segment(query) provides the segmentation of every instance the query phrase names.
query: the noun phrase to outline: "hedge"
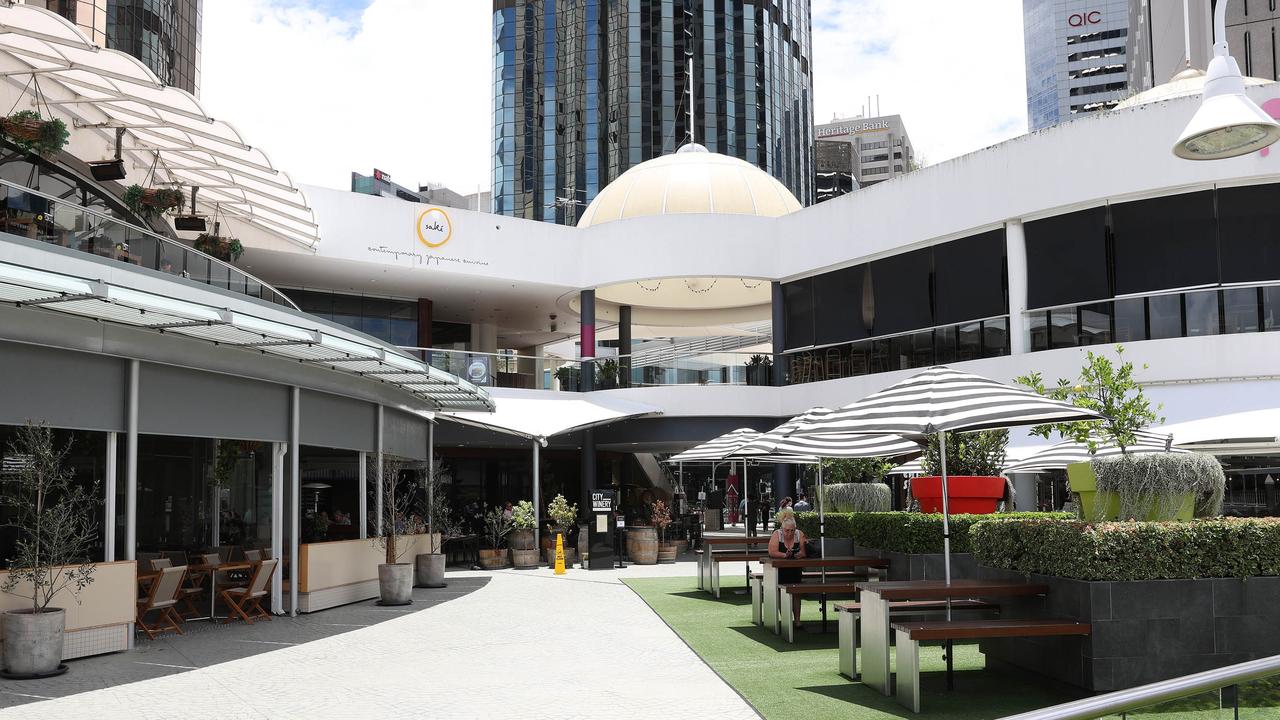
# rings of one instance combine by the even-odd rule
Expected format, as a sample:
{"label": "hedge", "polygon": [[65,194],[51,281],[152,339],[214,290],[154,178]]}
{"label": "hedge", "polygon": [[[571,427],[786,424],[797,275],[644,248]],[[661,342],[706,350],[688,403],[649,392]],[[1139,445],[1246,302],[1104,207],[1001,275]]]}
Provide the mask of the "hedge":
{"label": "hedge", "polygon": [[[826,538],[852,538],[857,545],[881,550],[914,554],[943,553],[942,515],[910,512],[871,512],[867,513],[826,513],[825,518]],[[995,519],[1000,520],[1038,518],[1069,519],[1075,517],[1068,513],[1005,513],[997,515],[951,515],[950,522],[952,539],[951,550],[957,553],[970,553],[969,530],[978,522]],[[818,518],[815,512],[797,513],[797,525],[807,536],[818,537]]]}
{"label": "hedge", "polygon": [[970,535],[975,556],[981,565],[1015,571],[1078,579],[1106,581],[1265,576],[1280,575],[1280,518],[1208,518],[1185,522],[1111,522],[1092,524],[1076,521],[1046,520],[1023,520],[1012,522],[985,522],[974,526]]}

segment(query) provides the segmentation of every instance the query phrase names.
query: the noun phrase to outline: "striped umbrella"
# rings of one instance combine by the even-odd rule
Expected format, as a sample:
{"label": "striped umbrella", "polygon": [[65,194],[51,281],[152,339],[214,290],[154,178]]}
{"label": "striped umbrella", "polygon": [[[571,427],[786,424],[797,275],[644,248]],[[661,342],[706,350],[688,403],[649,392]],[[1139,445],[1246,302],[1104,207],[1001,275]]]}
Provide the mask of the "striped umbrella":
{"label": "striped umbrella", "polygon": [[895,433],[924,444],[931,434],[939,438],[943,513],[944,571],[946,582],[950,582],[950,545],[946,432],[963,432],[1060,422],[1099,420],[1105,418],[1096,412],[1044,397],[1032,391],[938,365],[813,421],[795,434],[807,436],[845,432],[868,433]]}
{"label": "striped umbrella", "polygon": [[[1088,444],[1067,440],[1041,450],[1021,460],[1008,464],[1004,469],[1004,473],[1017,473],[1034,472],[1066,468],[1070,463],[1087,462],[1095,458],[1117,456],[1122,454],[1120,447],[1112,442],[1099,443],[1095,452],[1090,454]],[[1127,454],[1143,454],[1169,452],[1184,453],[1188,451],[1171,447],[1171,437],[1147,431],[1137,431],[1137,441],[1124,449]]]}
{"label": "striped umbrella", "polygon": [[913,475],[924,475],[924,470],[922,460],[917,459],[900,465],[890,470],[888,474],[912,476]]}
{"label": "striped umbrella", "polygon": [[[718,463],[727,461],[731,463],[738,459],[730,457],[735,451],[759,437],[762,433],[750,428],[738,428],[669,458],[665,462],[682,464],[686,462],[712,462],[712,478],[714,483],[715,468]],[[742,481],[744,498],[749,497],[747,481],[747,467],[746,460],[742,460]],[[749,525],[744,516],[744,536],[748,533]],[[747,514],[751,510],[748,498],[746,508]],[[679,471],[682,477],[682,466]]]}

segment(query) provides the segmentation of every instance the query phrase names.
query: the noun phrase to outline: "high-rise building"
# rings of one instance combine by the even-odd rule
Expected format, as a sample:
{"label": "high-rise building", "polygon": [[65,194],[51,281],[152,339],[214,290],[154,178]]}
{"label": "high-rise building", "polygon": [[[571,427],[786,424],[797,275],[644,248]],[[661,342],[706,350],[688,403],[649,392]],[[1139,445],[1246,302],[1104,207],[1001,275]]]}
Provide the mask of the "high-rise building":
{"label": "high-rise building", "polygon": [[18,0],[58,13],[75,24],[97,45],[125,52],[136,57],[155,73],[165,84],[180,88],[198,96],[200,85],[202,14],[203,0]]}
{"label": "high-rise building", "polygon": [[1130,25],[1130,0],[1024,0],[1023,5],[1028,121],[1029,129],[1036,130],[1059,123],[1078,115],[1112,108],[1131,93],[1128,76]]}
{"label": "high-rise building", "polygon": [[765,170],[785,184],[803,204],[813,203],[811,24],[809,0],[762,0],[753,3],[689,0],[494,0],[494,72],[493,207],[500,214],[572,224],[599,190],[632,166],[673,151],[691,138],[714,152],[738,157]]}
{"label": "high-rise building", "polygon": [[[1187,67],[1189,49],[1191,66],[1202,70],[1206,68],[1211,54],[1212,35],[1211,26],[1212,0],[1187,0],[1185,16],[1183,3],[1163,0],[1130,0],[1129,6],[1131,35],[1127,50],[1129,58],[1128,82],[1133,93],[1138,93],[1169,81],[1173,76]],[[1232,39],[1231,49],[1238,60],[1245,43]],[[1234,0],[1233,6],[1245,6],[1263,4],[1255,0],[1251,3]],[[1189,29],[1190,43],[1185,42]]]}
{"label": "high-rise building", "polygon": [[1226,20],[1227,38],[1232,54],[1236,59],[1242,72],[1247,76],[1280,81],[1280,62],[1277,57],[1280,50],[1280,8],[1275,0],[1233,0],[1227,7]]}
{"label": "high-rise building", "polygon": [[838,119],[815,127],[815,178],[818,202],[896,177],[915,168],[914,150],[901,117],[897,115]]}
{"label": "high-rise building", "polygon": [[415,191],[391,181],[390,174],[375,168],[372,175],[365,176],[355,172],[351,172],[351,188],[352,192],[385,197],[392,197],[407,201],[447,207],[485,212],[491,212],[491,194],[486,191],[464,195],[438,183],[420,184]]}

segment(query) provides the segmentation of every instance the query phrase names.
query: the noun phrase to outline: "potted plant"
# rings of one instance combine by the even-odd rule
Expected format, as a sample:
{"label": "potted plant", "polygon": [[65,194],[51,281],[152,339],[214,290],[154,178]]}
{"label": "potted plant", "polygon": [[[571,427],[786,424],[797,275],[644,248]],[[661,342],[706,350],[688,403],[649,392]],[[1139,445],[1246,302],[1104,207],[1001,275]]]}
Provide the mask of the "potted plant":
{"label": "potted plant", "polygon": [[613,389],[618,387],[619,373],[620,368],[618,362],[613,359],[605,359],[599,366],[600,384],[597,389]]}
{"label": "potted plant", "polygon": [[569,504],[562,494],[557,494],[547,508],[547,515],[553,523],[549,528],[549,536],[550,544],[548,552],[548,565],[554,565],[556,541],[557,536],[564,536],[564,545],[565,561],[567,565],[573,563],[573,549],[567,541],[568,530],[577,519],[578,509],[576,504]]}
{"label": "potted plant", "polygon": [[1078,516],[1090,523],[1107,520],[1144,520],[1149,521],[1190,520],[1194,517],[1213,517],[1221,514],[1226,480],[1221,464],[1212,456],[1199,453],[1176,453],[1168,452],[1094,458],[1091,462],[1073,463],[1066,467],[1072,490],[1079,497]]}
{"label": "potted plant", "polygon": [[79,603],[79,595],[92,581],[96,567],[87,560],[97,538],[95,515],[97,493],[73,483],[73,472],[65,466],[70,444],[58,447],[50,428],[29,423],[18,429],[7,459],[12,471],[5,473],[3,500],[12,512],[8,525],[17,531],[11,567],[0,590],[31,600],[28,607],[3,612],[3,675],[12,678],[40,678],[66,671],[62,664],[65,609],[50,606],[57,599],[73,598]]}
{"label": "potted plant", "polygon": [[534,507],[530,501],[522,500],[513,507],[512,530],[508,538],[508,543],[511,550],[511,559],[513,567],[517,569],[527,569],[536,568],[540,562],[536,545],[535,532],[537,525]]}
{"label": "potted plant", "polygon": [[[412,603],[412,590],[414,583],[414,564],[401,562],[401,558],[408,546],[399,542],[400,527],[411,515],[414,503],[414,493],[398,493],[399,479],[407,464],[402,459],[382,453],[369,454],[369,477],[375,478],[374,492],[382,495],[381,527],[373,542],[385,551],[385,562],[378,565],[378,573],[381,605],[406,605]],[[381,456],[381,473],[378,472],[378,460]]]}
{"label": "potted plant", "polygon": [[218,223],[215,223],[215,233],[201,233],[193,242],[193,247],[197,250],[225,262],[233,262],[239,259],[243,252],[243,246],[237,238],[230,238],[217,235]]}
{"label": "potted plant", "polygon": [[69,139],[69,132],[64,122],[59,119],[44,120],[38,112],[31,110],[22,110],[0,120],[0,131],[16,145],[26,150],[46,157],[54,155],[64,148]]}
{"label": "potted plant", "polygon": [[487,570],[496,570],[505,568],[507,563],[506,538],[512,527],[512,519],[507,518],[500,507],[494,507],[485,514],[483,521],[485,542],[490,547],[481,549],[479,553],[480,565]]}
{"label": "potted plant", "polygon": [[185,195],[180,188],[143,188],[140,184],[129,185],[123,194],[122,199],[131,212],[137,215],[149,218],[161,213],[171,210],[181,208],[185,202]]}
{"label": "potted plant", "polygon": [[746,376],[747,384],[751,386],[768,386],[772,385],[772,359],[766,355],[756,354],[751,356],[749,360],[746,364]]}
{"label": "potted plant", "polygon": [[451,513],[448,499],[446,486],[451,484],[451,475],[443,469],[442,461],[435,459],[425,479],[427,499],[427,524],[429,551],[415,555],[415,585],[419,587],[434,588],[445,588],[444,575],[446,558],[436,543],[437,532],[442,535],[449,522]]}
{"label": "potted plant", "polygon": [[555,377],[560,383],[560,390],[568,392],[576,392],[579,388],[580,368],[567,364],[562,366],[555,371]]}
{"label": "potted plant", "polygon": [[[1008,430],[990,430],[970,433],[947,433],[946,453],[948,480],[948,509],[951,514],[987,514],[996,512],[998,502],[1005,496],[1006,482],[1000,475],[1005,459],[1005,451],[1008,441]],[[929,514],[943,510],[940,454],[937,436],[933,435],[921,460],[926,475],[911,480],[911,493],[919,502],[921,511]]]}
{"label": "potted plant", "polygon": [[671,514],[667,505],[662,499],[652,502],[652,509],[651,518],[659,539],[657,562],[662,563],[675,563],[678,551],[678,547],[675,542],[667,543],[665,535],[666,530],[672,522]]}

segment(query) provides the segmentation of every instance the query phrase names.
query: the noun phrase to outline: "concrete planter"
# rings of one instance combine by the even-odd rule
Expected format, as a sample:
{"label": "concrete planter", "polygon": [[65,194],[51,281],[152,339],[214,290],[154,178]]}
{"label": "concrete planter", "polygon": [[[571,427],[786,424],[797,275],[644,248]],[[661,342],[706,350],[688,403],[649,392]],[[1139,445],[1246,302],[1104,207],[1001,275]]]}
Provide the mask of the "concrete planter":
{"label": "concrete planter", "polygon": [[[881,550],[864,546],[857,546],[853,554],[880,557],[890,560],[887,579],[892,581],[919,580],[945,580],[945,562],[943,553],[913,554]],[[978,577],[978,566],[972,554],[968,553],[951,553],[951,573],[952,579]],[[831,547],[829,538],[828,543],[828,556],[834,556]]]}
{"label": "concrete planter", "polygon": [[407,563],[397,563],[393,564],[379,564],[378,569],[380,596],[380,605],[406,605],[412,603],[412,590],[414,582],[414,565]]}
{"label": "concrete planter", "polygon": [[445,563],[446,556],[440,552],[415,555],[415,586],[429,588],[442,588],[447,585],[444,581]]}
{"label": "concrete planter", "polygon": [[4,612],[1,619],[3,632],[3,671],[9,677],[38,677],[55,673],[60,665],[64,649],[65,610],[58,608],[50,608],[42,612],[34,613],[29,610],[13,610]]}

